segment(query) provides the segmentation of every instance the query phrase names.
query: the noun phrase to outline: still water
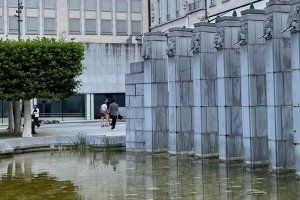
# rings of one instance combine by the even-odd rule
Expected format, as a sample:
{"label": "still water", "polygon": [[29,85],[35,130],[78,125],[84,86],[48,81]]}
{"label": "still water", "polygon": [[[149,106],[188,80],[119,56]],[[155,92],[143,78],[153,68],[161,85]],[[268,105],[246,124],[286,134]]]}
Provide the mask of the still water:
{"label": "still water", "polygon": [[176,199],[191,200],[245,200],[300,200],[300,183],[295,180],[294,173],[277,176],[268,172],[268,168],[258,168],[251,170],[245,167],[240,163],[221,163],[217,160],[199,160],[182,156],[173,157],[166,154],[152,155],[125,153],[118,153],[104,154],[100,152],[95,154],[91,153],[76,153],[67,151],[63,152],[54,152],[52,156],[50,152],[22,154],[4,158],[0,158],[0,200],[42,200],[52,199],[75,200],[146,200],[154,199],[159,200]]}

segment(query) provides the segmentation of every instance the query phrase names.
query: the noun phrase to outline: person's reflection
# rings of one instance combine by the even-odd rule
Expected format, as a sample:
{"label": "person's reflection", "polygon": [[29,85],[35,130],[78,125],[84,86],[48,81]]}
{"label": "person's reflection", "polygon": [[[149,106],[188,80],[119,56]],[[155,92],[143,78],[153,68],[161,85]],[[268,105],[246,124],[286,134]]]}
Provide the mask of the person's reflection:
{"label": "person's reflection", "polygon": [[117,168],[116,164],[114,164],[113,167],[113,171],[116,172]]}
{"label": "person's reflection", "polygon": [[15,165],[15,177],[18,178],[22,178],[22,164],[18,162],[16,162]]}
{"label": "person's reflection", "polygon": [[13,167],[13,162],[10,162],[8,166],[7,167],[7,179],[11,180],[12,179]]}
{"label": "person's reflection", "polygon": [[32,163],[29,161],[25,161],[24,164],[24,172],[25,176],[24,178],[24,182],[31,182],[32,176]]}

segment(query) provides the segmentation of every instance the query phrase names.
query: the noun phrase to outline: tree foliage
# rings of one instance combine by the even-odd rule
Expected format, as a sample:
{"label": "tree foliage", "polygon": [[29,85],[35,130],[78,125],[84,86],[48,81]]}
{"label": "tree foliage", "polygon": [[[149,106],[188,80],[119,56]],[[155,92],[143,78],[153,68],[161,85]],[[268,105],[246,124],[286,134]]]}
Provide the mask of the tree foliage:
{"label": "tree foliage", "polygon": [[32,40],[23,40],[19,42],[12,40],[0,40],[0,96],[3,99],[21,99],[28,100],[34,98],[46,98],[56,100],[66,99],[75,94],[77,89],[81,86],[81,82],[79,78],[84,69],[82,62],[84,58],[84,45],[73,41],[67,42],[63,40],[58,40],[46,38],[36,38]]}

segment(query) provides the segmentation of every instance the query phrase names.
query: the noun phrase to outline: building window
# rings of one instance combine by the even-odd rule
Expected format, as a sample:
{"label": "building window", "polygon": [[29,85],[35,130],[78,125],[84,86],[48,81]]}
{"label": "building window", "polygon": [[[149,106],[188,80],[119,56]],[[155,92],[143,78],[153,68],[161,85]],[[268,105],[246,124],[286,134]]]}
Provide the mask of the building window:
{"label": "building window", "polygon": [[91,11],[95,11],[96,9],[96,0],[85,0],[85,10]]}
{"label": "building window", "polygon": [[96,25],[96,19],[86,19],[85,22],[85,33],[88,34],[97,34]]}
{"label": "building window", "polygon": [[47,9],[55,9],[56,7],[56,0],[44,0],[44,8]]}
{"label": "building window", "polygon": [[3,33],[3,18],[4,17],[0,16],[0,33]]}
{"label": "building window", "polygon": [[111,0],[101,0],[101,11],[106,11],[110,12],[111,10]]}
{"label": "building window", "polygon": [[159,0],[157,1],[158,5],[157,3],[158,13],[158,22],[160,25],[161,21],[161,1]]}
{"label": "building window", "polygon": [[39,34],[39,24],[38,17],[27,17],[26,26],[27,24],[27,31],[26,29],[27,34]]}
{"label": "building window", "polygon": [[170,16],[170,9],[169,2],[170,4],[169,0],[166,0],[166,4],[167,16],[166,17],[167,21],[169,21],[171,17]]}
{"label": "building window", "polygon": [[55,18],[44,18],[44,34],[46,34],[47,36],[47,34],[51,35],[56,34],[56,25]]}
{"label": "building window", "polygon": [[0,0],[0,7],[2,7],[2,0]]}
{"label": "building window", "polygon": [[117,20],[117,34],[126,35],[127,35],[127,25],[126,20]]}
{"label": "building window", "polygon": [[72,34],[79,34],[81,33],[80,24],[80,19],[72,18],[70,18],[69,21],[69,33]]}
{"label": "building window", "polygon": [[69,9],[72,10],[80,10],[80,0],[69,0],[68,3]]}
{"label": "building window", "polygon": [[132,0],[131,5],[131,9],[133,13],[141,13],[141,0]]}
{"label": "building window", "polygon": [[26,3],[26,7],[29,8],[36,8],[34,9],[38,8],[38,0],[27,0]]}
{"label": "building window", "polygon": [[9,31],[7,32],[12,33],[18,33],[18,25],[17,18],[13,16],[9,16],[9,28],[8,26]]}
{"label": "building window", "polygon": [[176,10],[175,8],[176,13],[176,17],[177,19],[180,15],[180,0],[176,0]]}
{"label": "building window", "polygon": [[210,2],[211,6],[217,5],[216,4],[216,0],[210,0]]}
{"label": "building window", "polygon": [[132,34],[136,35],[140,35],[142,31],[141,28],[142,30],[141,25],[141,21],[132,21]]}
{"label": "building window", "polygon": [[8,0],[8,6],[11,8],[15,8],[16,7],[17,9],[18,5],[18,0]]}
{"label": "building window", "polygon": [[127,7],[126,0],[116,0],[116,6],[117,12],[126,12],[127,8],[126,10]]}
{"label": "building window", "polygon": [[111,20],[101,20],[101,34],[112,34],[112,25]]}

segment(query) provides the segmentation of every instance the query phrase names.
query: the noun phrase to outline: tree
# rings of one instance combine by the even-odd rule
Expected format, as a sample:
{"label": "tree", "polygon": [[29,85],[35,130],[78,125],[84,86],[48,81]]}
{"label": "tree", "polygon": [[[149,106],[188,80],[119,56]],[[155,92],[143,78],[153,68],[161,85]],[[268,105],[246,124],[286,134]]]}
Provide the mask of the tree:
{"label": "tree", "polygon": [[32,137],[31,132],[31,120],[30,99],[35,98],[46,98],[54,100],[61,100],[66,99],[75,94],[81,85],[79,78],[84,69],[82,62],[84,58],[84,46],[80,43],[74,42],[72,39],[69,43],[63,40],[59,40],[44,38],[36,38],[32,40],[23,40],[19,42],[12,40],[0,40],[0,59],[4,59],[0,66],[0,95],[5,98],[24,99],[24,124],[23,137]]}

